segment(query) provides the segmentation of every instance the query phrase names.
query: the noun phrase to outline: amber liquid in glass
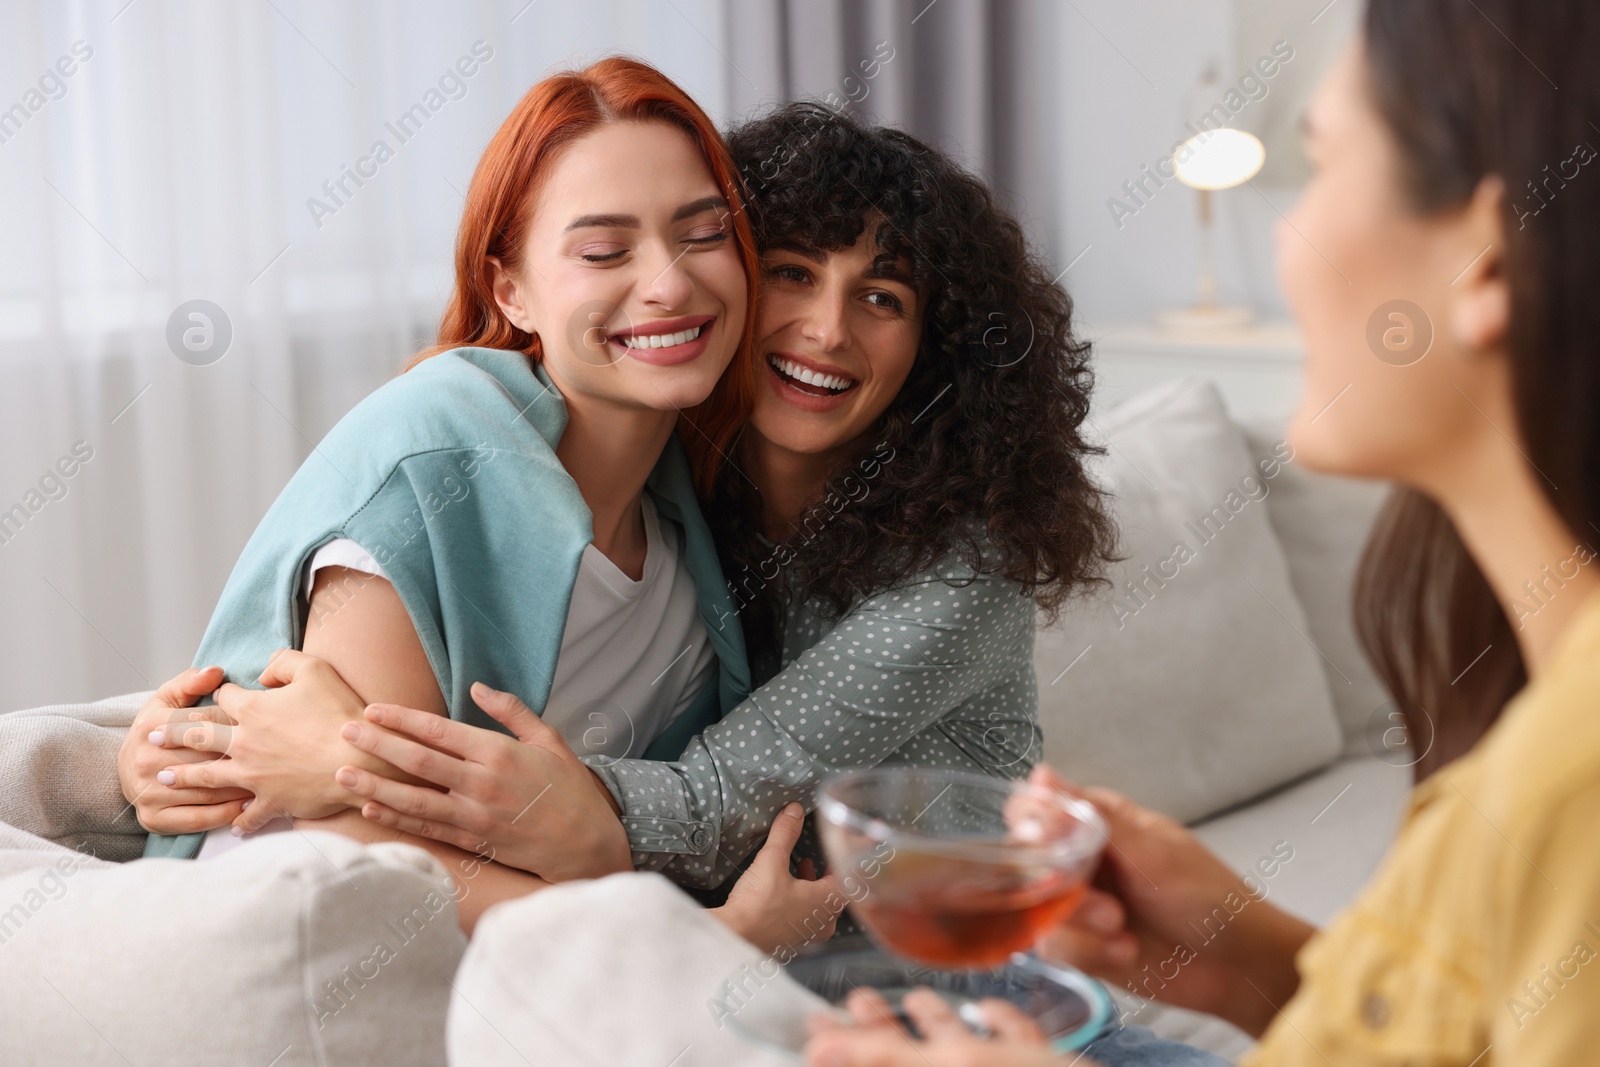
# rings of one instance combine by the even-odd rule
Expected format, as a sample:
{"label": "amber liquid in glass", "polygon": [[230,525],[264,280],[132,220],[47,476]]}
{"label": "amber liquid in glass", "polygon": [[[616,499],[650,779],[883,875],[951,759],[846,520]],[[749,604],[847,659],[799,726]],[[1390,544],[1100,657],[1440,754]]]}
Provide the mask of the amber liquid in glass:
{"label": "amber liquid in glass", "polygon": [[851,907],[864,928],[888,950],[902,957],[935,966],[966,969],[989,968],[1004,965],[1014,952],[1028,950],[1045,931],[1062,922],[1074,911],[1088,890],[1081,874],[901,853],[884,866],[865,896]]}

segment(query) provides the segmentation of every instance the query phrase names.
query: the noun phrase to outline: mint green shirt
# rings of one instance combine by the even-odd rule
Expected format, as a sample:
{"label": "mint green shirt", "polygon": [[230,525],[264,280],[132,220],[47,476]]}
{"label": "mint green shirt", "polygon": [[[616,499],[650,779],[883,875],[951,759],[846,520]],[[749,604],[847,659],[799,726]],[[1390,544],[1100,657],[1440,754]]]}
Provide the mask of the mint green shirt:
{"label": "mint green shirt", "polygon": [[[567,423],[566,405],[546,374],[518,352],[462,347],[437,356],[385,384],[350,411],[317,446],[264,516],[233,570],[193,663],[223,666],[229,681],[251,688],[276,649],[302,646],[305,620],[298,594],[305,566],[319,546],[342,537],[361,544],[383,568],[408,611],[453,719],[504,731],[469,698],[470,685],[478,681],[519,696],[537,713],[548,700],[573,587],[584,549],[592,541],[591,514],[554,451]],[[743,640],[708,529],[698,508],[686,455],[674,436],[646,483],[660,516],[681,526],[683,559],[697,587],[700,616],[719,661],[719,678],[650,745],[645,759],[676,759],[689,741],[747,696],[751,684]],[[193,857],[205,835],[150,836],[145,855]]]}

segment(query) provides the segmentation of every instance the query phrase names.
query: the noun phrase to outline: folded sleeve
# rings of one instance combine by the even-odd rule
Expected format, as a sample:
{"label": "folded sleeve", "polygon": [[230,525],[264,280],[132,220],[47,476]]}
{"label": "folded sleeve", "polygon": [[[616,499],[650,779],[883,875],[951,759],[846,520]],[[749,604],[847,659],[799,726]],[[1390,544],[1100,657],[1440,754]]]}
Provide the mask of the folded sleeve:
{"label": "folded sleeve", "polygon": [[932,575],[873,597],[852,608],[830,632],[717,723],[692,740],[677,762],[589,759],[621,805],[637,868],[662,871],[688,887],[713,888],[728,878],[764,838],[776,812],[793,800],[812,810],[817,784],[843,769],[877,765],[899,752],[917,751],[916,761],[1026,770],[1028,754],[1037,750],[1038,729],[1031,657],[1034,631],[1034,604],[1013,582],[985,576],[954,579]]}

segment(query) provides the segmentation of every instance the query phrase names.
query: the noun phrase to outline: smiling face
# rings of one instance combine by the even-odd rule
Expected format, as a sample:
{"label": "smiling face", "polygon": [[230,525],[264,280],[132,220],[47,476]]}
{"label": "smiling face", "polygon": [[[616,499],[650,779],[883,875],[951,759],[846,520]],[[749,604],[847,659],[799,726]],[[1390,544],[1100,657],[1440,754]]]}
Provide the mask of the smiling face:
{"label": "smiling face", "polygon": [[851,247],[822,253],[779,245],[762,257],[762,293],[757,322],[758,387],[751,423],[755,433],[773,447],[800,454],[821,455],[847,452],[895,399],[910,373],[921,339],[922,302],[904,263],[880,256],[873,235],[876,224],[871,220],[860,238]]}
{"label": "smiling face", "polygon": [[1288,437],[1308,465],[1327,472],[1399,480],[1433,494],[1462,479],[1483,452],[1516,434],[1504,346],[1510,316],[1497,181],[1487,178],[1465,204],[1424,213],[1408,201],[1399,150],[1369,94],[1363,47],[1359,41],[1350,47],[1323,82],[1306,116],[1307,148],[1315,173],[1296,207],[1276,229],[1281,284],[1306,338],[1305,392]]}
{"label": "smiling face", "polygon": [[669,411],[695,406],[707,397],[736,352],[747,312],[747,281],[732,235],[727,204],[695,143],[683,131],[665,122],[620,122],[595,129],[564,149],[537,197],[523,259],[512,271],[495,261],[495,300],[513,324],[538,336],[546,370],[568,402],[596,401],[620,407]]}

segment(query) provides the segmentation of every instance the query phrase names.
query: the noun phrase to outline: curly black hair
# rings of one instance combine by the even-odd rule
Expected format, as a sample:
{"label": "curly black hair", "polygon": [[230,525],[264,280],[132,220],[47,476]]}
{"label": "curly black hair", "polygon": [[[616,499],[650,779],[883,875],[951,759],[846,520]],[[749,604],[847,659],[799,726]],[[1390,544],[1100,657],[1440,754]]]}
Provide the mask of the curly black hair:
{"label": "curly black hair", "polygon": [[816,603],[841,616],[851,605],[954,557],[979,574],[999,575],[1018,583],[1050,620],[1071,594],[1100,582],[1115,541],[1105,496],[1085,472],[1085,459],[1098,451],[1081,432],[1090,404],[1089,345],[1073,336],[1071,299],[1028,248],[1021,228],[985,184],[938,150],[894,128],[873,126],[818,103],[791,103],[736,128],[727,139],[747,186],[757,242],[764,251],[780,244],[824,253],[851,247],[872,221],[879,251],[908,263],[924,309],[921,345],[903,389],[862,439],[858,455],[836,469],[826,492],[801,515],[795,533],[776,548],[760,539],[760,495],[732,464],[723,465],[707,510],[759,677],[776,669],[781,619],[787,603]]}

